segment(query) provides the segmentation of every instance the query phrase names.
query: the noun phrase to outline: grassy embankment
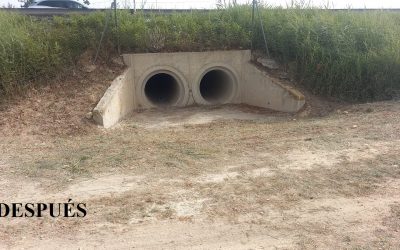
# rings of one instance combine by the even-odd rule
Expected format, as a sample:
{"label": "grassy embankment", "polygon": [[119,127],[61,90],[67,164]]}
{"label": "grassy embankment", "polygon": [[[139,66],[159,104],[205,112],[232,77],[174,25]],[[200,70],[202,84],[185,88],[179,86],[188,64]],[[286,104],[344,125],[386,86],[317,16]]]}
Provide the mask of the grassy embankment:
{"label": "grassy embankment", "polygon": [[[355,101],[365,101],[389,99],[400,93],[400,14],[381,11],[373,12],[355,12],[349,11],[335,12],[324,10],[294,8],[290,10],[261,8],[261,16],[264,23],[271,56],[283,63],[298,81],[317,94]],[[87,50],[96,50],[105,22],[105,13],[95,13],[88,15],[72,15],[68,17],[57,17],[52,20],[38,20],[24,16],[0,12],[0,95],[11,95],[24,86],[46,82],[74,66],[80,54]],[[251,6],[238,6],[208,13],[177,13],[169,15],[132,15],[124,11],[118,12],[120,24],[118,31],[122,52],[195,51],[250,48],[251,32]],[[117,30],[111,26],[105,37],[100,56],[106,61],[117,52],[115,35]],[[255,33],[255,47],[262,50],[263,42],[259,26]]]}

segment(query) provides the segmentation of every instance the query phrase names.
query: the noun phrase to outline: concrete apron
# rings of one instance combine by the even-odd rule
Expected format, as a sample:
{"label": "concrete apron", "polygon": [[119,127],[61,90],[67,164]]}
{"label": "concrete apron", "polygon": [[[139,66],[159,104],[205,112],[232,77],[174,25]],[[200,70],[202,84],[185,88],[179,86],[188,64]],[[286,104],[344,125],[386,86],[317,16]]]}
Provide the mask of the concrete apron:
{"label": "concrete apron", "polygon": [[115,79],[93,111],[93,118],[98,124],[107,128],[113,126],[133,110],[161,107],[182,107],[195,104],[206,105],[214,105],[232,103],[238,104],[242,103],[283,112],[298,112],[306,102],[304,96],[296,90],[282,84],[276,79],[269,76],[250,63],[251,55],[249,50],[233,51],[188,52],[168,53],[124,54],[123,58],[128,67],[123,74]]}

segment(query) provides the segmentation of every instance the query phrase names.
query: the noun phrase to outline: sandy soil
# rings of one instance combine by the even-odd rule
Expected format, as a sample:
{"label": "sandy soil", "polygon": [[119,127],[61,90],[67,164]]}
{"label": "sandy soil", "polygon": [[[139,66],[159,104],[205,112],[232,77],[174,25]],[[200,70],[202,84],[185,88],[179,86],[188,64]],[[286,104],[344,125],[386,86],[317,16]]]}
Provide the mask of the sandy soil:
{"label": "sandy soil", "polygon": [[335,249],[400,249],[400,101],[358,105],[333,104],[312,100],[305,110],[294,115],[255,109],[245,106],[203,107],[191,107],[183,109],[155,110],[135,113],[119,125],[108,130],[97,127],[85,118],[85,114],[93,107],[108,84],[108,80],[101,77],[102,71],[98,70],[83,77],[87,81],[82,84],[47,87],[27,97],[2,105],[0,123],[0,202],[66,202],[71,197],[74,202],[87,202],[88,216],[84,218],[0,218],[0,248],[69,249]]}

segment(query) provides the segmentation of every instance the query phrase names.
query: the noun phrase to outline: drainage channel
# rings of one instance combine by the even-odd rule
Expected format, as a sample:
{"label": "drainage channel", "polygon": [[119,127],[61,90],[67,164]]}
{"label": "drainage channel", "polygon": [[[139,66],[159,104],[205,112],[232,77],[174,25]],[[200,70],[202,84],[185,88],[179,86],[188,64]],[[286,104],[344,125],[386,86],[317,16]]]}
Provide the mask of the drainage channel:
{"label": "drainage channel", "polygon": [[209,104],[221,104],[229,102],[232,97],[234,90],[234,80],[232,76],[227,72],[223,70],[217,69],[213,69],[206,72],[201,79],[198,86],[201,97]]}
{"label": "drainage channel", "polygon": [[152,76],[146,81],[145,86],[145,90],[144,88],[145,95],[150,102],[156,106],[174,106],[178,101],[184,93],[183,92],[178,81],[175,77],[170,74],[164,73],[157,73]]}

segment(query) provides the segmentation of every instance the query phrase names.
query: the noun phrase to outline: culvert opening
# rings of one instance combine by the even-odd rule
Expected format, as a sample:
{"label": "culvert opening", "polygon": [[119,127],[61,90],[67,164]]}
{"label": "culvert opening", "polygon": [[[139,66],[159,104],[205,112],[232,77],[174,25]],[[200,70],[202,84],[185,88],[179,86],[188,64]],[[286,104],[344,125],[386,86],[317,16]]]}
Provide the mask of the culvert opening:
{"label": "culvert opening", "polygon": [[200,93],[203,99],[212,104],[224,103],[227,102],[232,95],[234,88],[234,82],[232,76],[224,70],[214,69],[216,70],[211,70],[206,73],[202,78],[200,82]]}
{"label": "culvert opening", "polygon": [[150,102],[157,106],[170,106],[176,104],[181,94],[181,88],[177,79],[173,76],[167,73],[157,73],[149,78],[146,82],[144,91],[146,96]]}

